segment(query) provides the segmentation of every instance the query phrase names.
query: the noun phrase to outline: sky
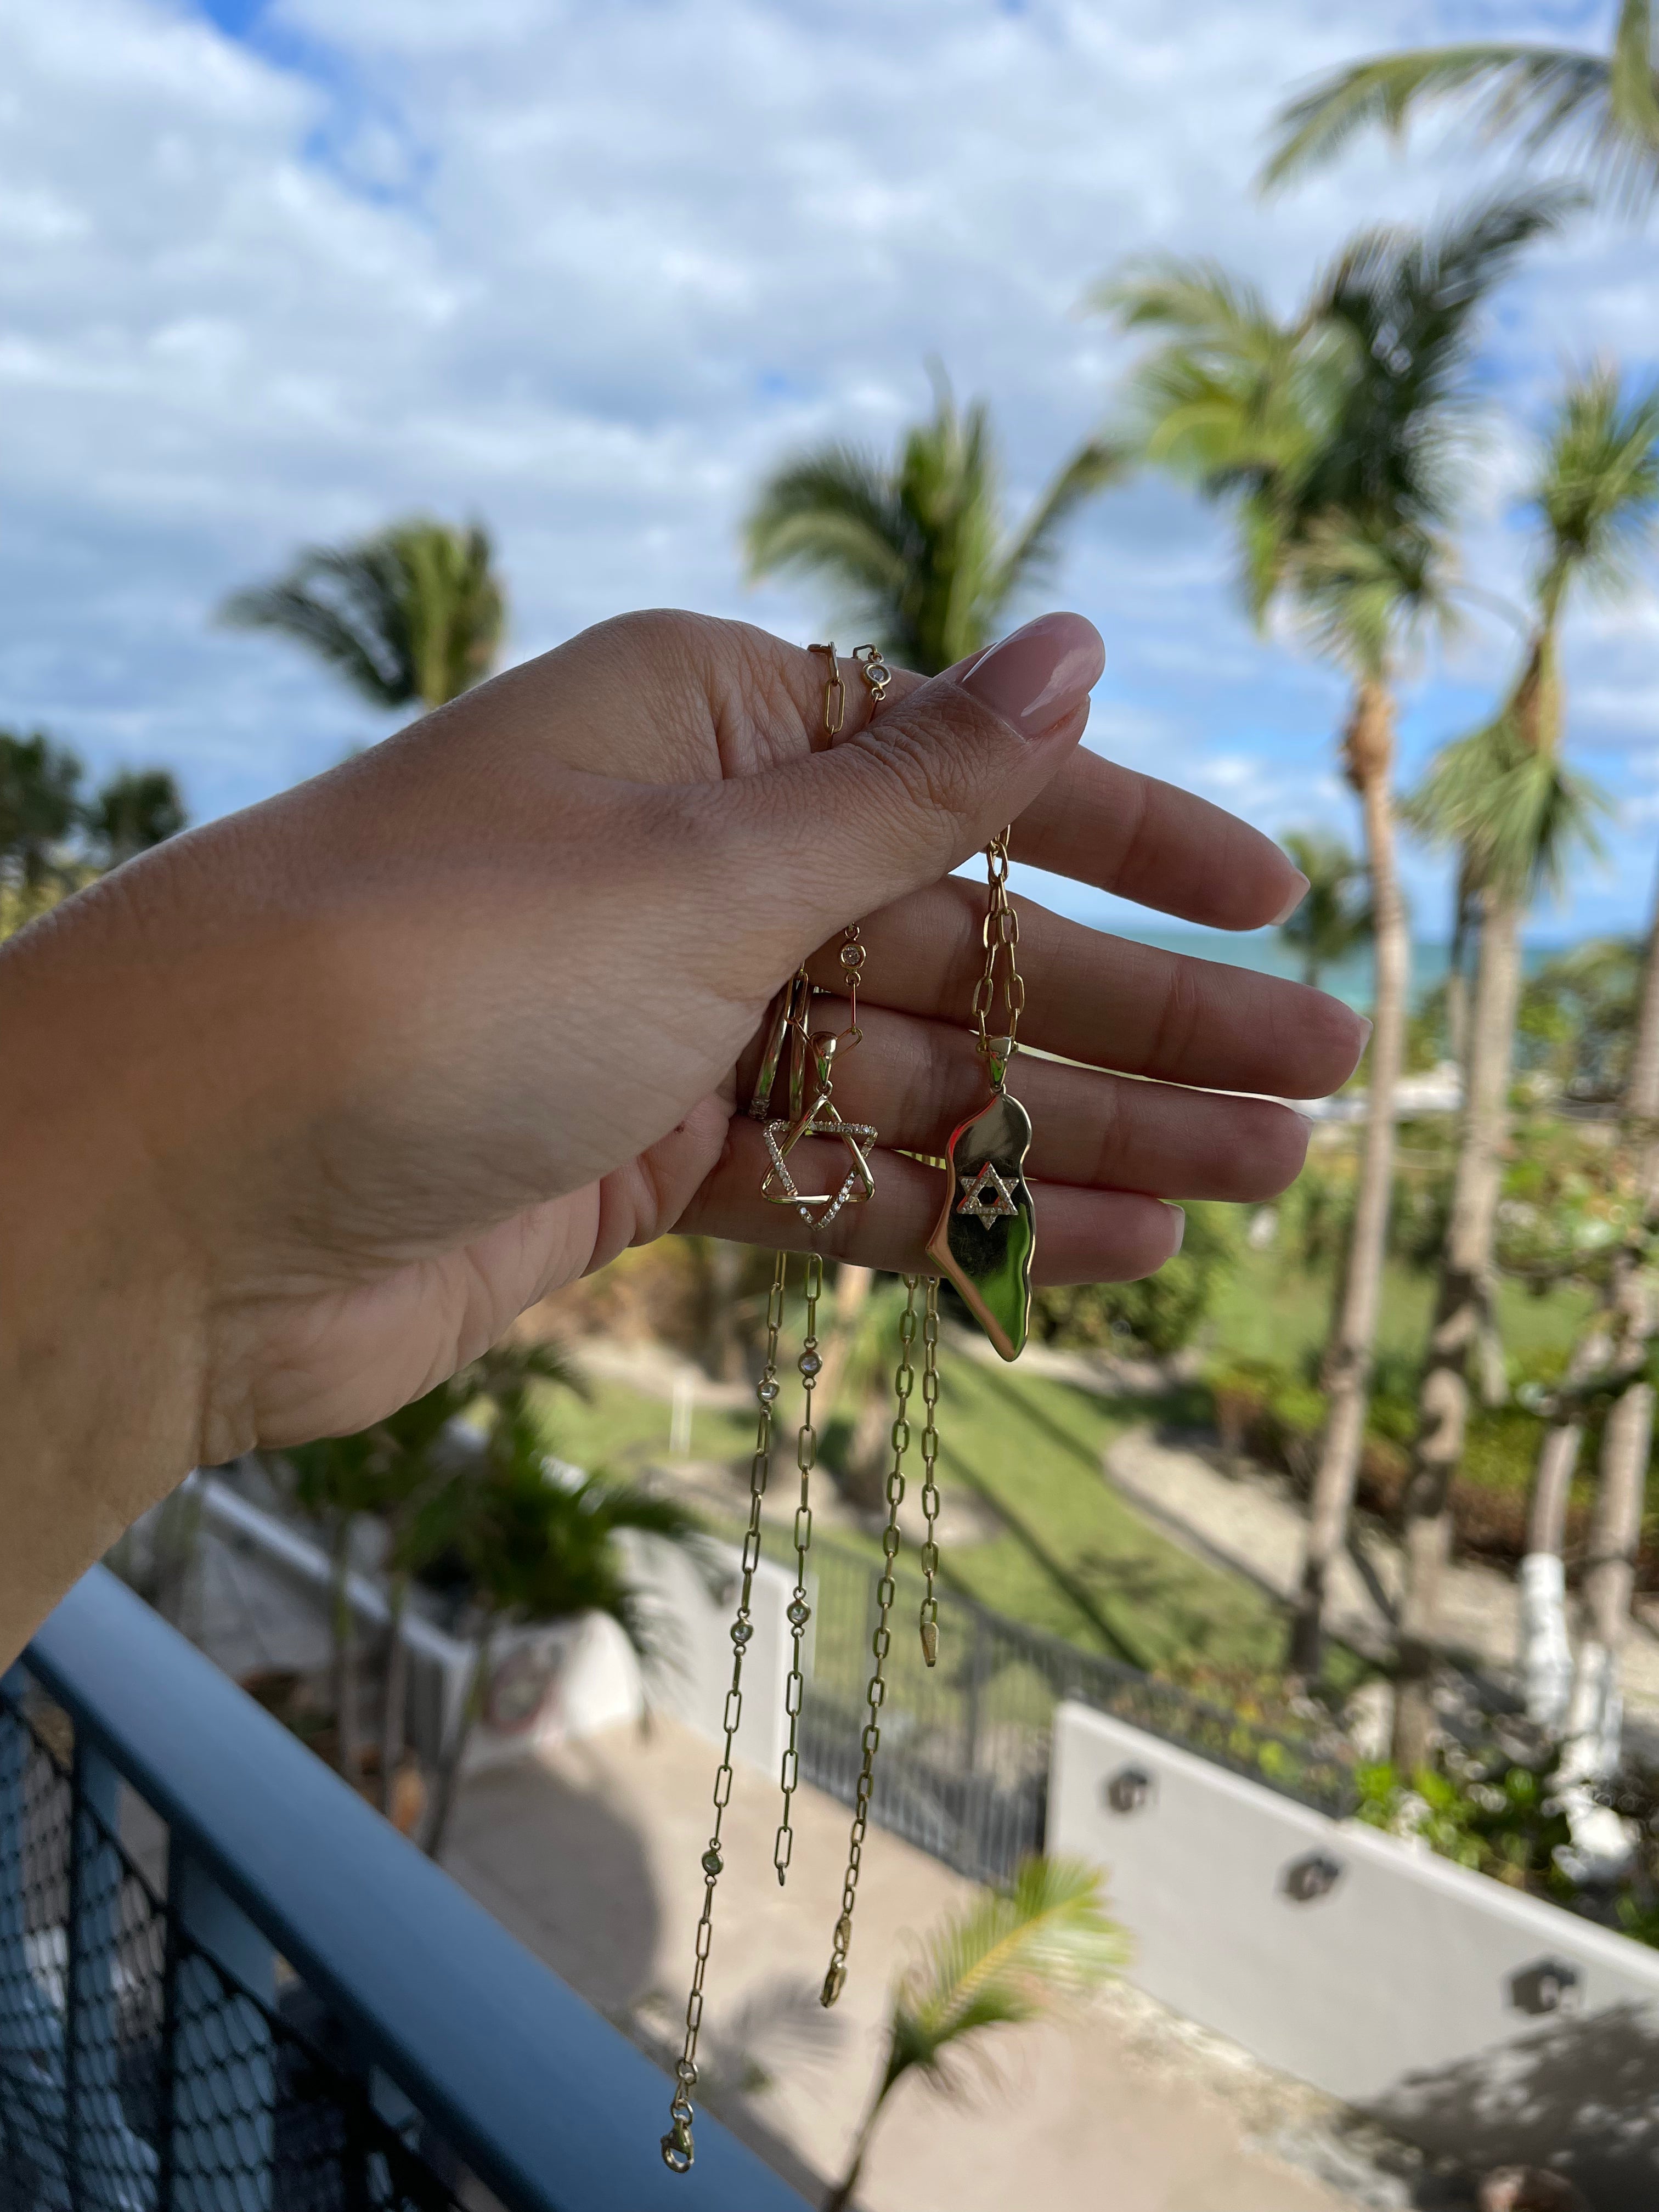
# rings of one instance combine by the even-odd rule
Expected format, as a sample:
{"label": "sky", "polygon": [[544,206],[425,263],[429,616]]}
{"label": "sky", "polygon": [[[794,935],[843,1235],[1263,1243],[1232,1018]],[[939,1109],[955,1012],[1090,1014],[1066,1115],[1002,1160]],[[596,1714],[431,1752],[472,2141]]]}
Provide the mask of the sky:
{"label": "sky", "polygon": [[[811,590],[745,581],[738,526],[757,482],[784,455],[833,436],[887,452],[929,402],[927,361],[994,410],[1013,515],[1077,444],[1111,420],[1133,346],[1083,305],[1089,289],[1130,258],[1167,250],[1217,256],[1289,308],[1342,240],[1366,222],[1431,217],[1508,173],[1432,125],[1400,155],[1367,143],[1310,183],[1264,201],[1251,188],[1270,118],[1285,94],[1340,61],[1392,46],[1488,34],[1605,47],[1612,9],[1523,0],[0,0],[0,726],[48,728],[93,765],[168,763],[199,817],[244,805],[325,766],[392,726],[282,642],[216,628],[215,605],[313,542],[343,540],[410,512],[488,522],[511,595],[510,660],[538,653],[613,611],[666,603],[753,621],[805,642],[831,612]],[[1358,827],[1333,763],[1344,687],[1286,635],[1255,636],[1237,605],[1225,516],[1152,477],[1108,495],[1084,516],[1041,600],[1088,613],[1109,647],[1089,743],[1228,805],[1267,830]],[[1658,369],[1659,214],[1646,229],[1590,216],[1532,257],[1491,315],[1481,374],[1492,410],[1469,497],[1461,563],[1482,592],[1515,599],[1525,578],[1528,455],[1565,371],[1605,353],[1642,378]],[[1603,864],[1585,863],[1533,932],[1554,939],[1640,925],[1659,847],[1659,601],[1651,592],[1571,614],[1566,654],[1572,756],[1616,800]],[[1449,645],[1426,648],[1406,681],[1401,781],[1490,708],[1514,660],[1513,622],[1480,604]],[[1420,934],[1444,935],[1444,867],[1413,849],[1407,876]],[[1133,912],[1106,895],[1043,885],[1069,912],[1121,927]]]}

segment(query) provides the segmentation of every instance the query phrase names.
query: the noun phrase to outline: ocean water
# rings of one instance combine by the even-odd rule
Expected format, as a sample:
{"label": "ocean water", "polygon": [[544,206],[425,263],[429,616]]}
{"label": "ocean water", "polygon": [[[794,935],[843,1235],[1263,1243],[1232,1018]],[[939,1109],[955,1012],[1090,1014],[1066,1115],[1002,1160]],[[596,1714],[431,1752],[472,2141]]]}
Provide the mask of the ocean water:
{"label": "ocean water", "polygon": [[[1217,963],[1299,979],[1303,969],[1295,949],[1285,944],[1276,930],[1237,934],[1200,928],[1142,929],[1116,928],[1113,933],[1165,950]],[[1372,966],[1370,948],[1363,948],[1349,957],[1326,968],[1320,975],[1321,987],[1358,1009],[1369,1009],[1372,993]],[[1410,995],[1414,1007],[1444,980],[1449,963],[1449,945],[1443,941],[1413,942]],[[1527,944],[1523,948],[1523,971],[1529,975],[1571,946],[1559,942]]]}

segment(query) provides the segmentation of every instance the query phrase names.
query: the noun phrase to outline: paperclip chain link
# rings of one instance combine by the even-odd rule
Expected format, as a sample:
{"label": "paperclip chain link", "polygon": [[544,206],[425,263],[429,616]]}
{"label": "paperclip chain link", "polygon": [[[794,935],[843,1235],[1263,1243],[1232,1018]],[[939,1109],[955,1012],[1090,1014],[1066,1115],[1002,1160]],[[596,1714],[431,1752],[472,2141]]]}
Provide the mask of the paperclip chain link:
{"label": "paperclip chain link", "polygon": [[774,1411],[779,1395],[776,1367],[787,1277],[787,1255],[777,1251],[767,1307],[765,1356],[762,1376],[757,1385],[757,1416],[756,1443],[751,1462],[750,1512],[742,1552],[740,1594],[730,1634],[733,1650],[732,1674],[723,1715],[724,1745],[714,1788],[714,1820],[709,1842],[701,1862],[705,1878],[705,1897],[696,1934],[694,1972],[686,2011],[684,2045],[675,2069],[675,2093],[670,2106],[671,2127],[659,2145],[664,2162],[677,2173],[689,2171],[694,2160],[692,2094],[698,2078],[696,2051],[703,2005],[703,1985],[712,1938],[712,1919],[715,1887],[723,1867],[722,1825],[732,1784],[732,1749],[742,1712],[742,1680],[744,1656],[755,1632],[750,1612],[754,1578],[760,1559],[762,1512],[769,1473]]}
{"label": "paperclip chain link", "polygon": [[882,1536],[884,1568],[877,1585],[877,1622],[871,1643],[874,1664],[866,1691],[867,1711],[840,1916],[834,1929],[831,1959],[819,1997],[825,2008],[833,2006],[844,1987],[863,1844],[867,1827],[875,1757],[880,1737],[879,1720],[885,1697],[884,1666],[890,1647],[889,1619],[895,1595],[893,1568],[900,1545],[899,1515],[905,1492],[904,1462],[910,1441],[908,1403],[915,1379],[911,1353],[916,1336],[918,1277],[903,1277],[908,1299],[899,1323],[900,1352],[894,1382],[896,1413],[891,1431],[892,1460],[886,1486],[888,1513]]}
{"label": "paperclip chain link", "polygon": [[926,1526],[926,1536],[919,1554],[926,1585],[920,1613],[920,1633],[924,1662],[930,1668],[936,1664],[939,1646],[938,1609],[934,1584],[939,1559],[936,1525],[941,1503],[935,1474],[939,1444],[936,1415],[939,1388],[938,1361],[939,1330],[939,1279],[931,1276],[927,1279],[922,1325],[923,1363],[921,1390],[925,1412],[921,1441],[923,1470],[921,1499]]}
{"label": "paperclip chain link", "polygon": [[817,1311],[823,1288],[823,1261],[817,1253],[810,1253],[806,1261],[805,1333],[798,1366],[803,1382],[804,1404],[796,1446],[799,1487],[793,1534],[798,1577],[786,1615],[792,1632],[791,1662],[786,1685],[787,1741],[781,1762],[782,1815],[775,1844],[774,1861],[781,1887],[785,1883],[793,1848],[792,1806],[799,1778],[799,1729],[804,1695],[803,1642],[811,1615],[806,1576],[812,1521],[810,1500],[811,1475],[816,1461],[817,1433],[813,1423],[813,1390],[823,1364],[816,1335]]}

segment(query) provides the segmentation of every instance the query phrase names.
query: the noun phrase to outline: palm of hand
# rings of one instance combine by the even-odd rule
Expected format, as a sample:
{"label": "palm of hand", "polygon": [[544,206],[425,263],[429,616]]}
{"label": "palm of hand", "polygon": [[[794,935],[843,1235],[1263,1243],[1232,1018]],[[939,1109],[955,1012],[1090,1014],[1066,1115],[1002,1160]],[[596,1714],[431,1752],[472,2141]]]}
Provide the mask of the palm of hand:
{"label": "palm of hand", "polygon": [[[295,794],[294,832],[310,845],[354,841],[354,798],[373,806],[399,851],[363,931],[369,973],[353,977],[347,1019],[352,1087],[369,1102],[360,1121],[328,1116],[329,1143],[315,1164],[333,1197],[325,1237],[311,1222],[286,1268],[259,1254],[259,1279],[298,1272],[301,1289],[235,1300],[236,1328],[219,1395],[234,1445],[356,1431],[476,1357],[540,1295],[677,1224],[720,1164],[737,1097],[737,1063],[776,988],[806,949],[782,912],[770,931],[728,936],[729,890],[706,866],[714,814],[696,787],[763,771],[807,753],[821,709],[824,663],[755,630],[680,617],[625,617],[465,698],[346,770],[335,791]],[[411,1039],[437,1024],[445,1040],[436,1063],[427,1053],[415,1097],[394,1079]],[[488,866],[489,927],[476,927],[477,876],[461,862],[476,853]],[[556,1026],[546,1021],[550,968],[562,984]],[[459,872],[460,906],[433,893]],[[364,1081],[369,1054],[381,1059],[384,1085]]]}

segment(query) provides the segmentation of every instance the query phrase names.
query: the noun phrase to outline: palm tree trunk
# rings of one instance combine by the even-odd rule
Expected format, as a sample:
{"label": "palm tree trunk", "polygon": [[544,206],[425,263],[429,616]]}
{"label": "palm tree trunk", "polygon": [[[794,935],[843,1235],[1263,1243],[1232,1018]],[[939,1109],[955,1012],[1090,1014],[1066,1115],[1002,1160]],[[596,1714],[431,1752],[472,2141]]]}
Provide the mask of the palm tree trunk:
{"label": "palm tree trunk", "polygon": [[1364,1439],[1385,1261],[1395,1141],[1394,1097],[1402,1061],[1410,953],[1408,927],[1397,872],[1391,782],[1395,704],[1385,685],[1364,685],[1355,700],[1346,742],[1350,774],[1362,800],[1374,920],[1374,1029],[1370,1045],[1369,1112],[1340,1309],[1322,1366],[1328,1411],[1313,1487],[1302,1580],[1291,1632],[1288,1662],[1291,1671],[1311,1680],[1320,1671],[1329,1577],[1346,1540]]}
{"label": "palm tree trunk", "polygon": [[1464,865],[1460,861],[1454,893],[1454,915],[1445,988],[1445,1010],[1448,1056],[1467,1077],[1467,1058],[1468,1035],[1468,992],[1467,971],[1470,918],[1469,896]]}
{"label": "palm tree trunk", "polygon": [[410,1580],[406,1571],[392,1575],[389,1589],[389,1620],[381,1723],[380,1790],[380,1809],[388,1818],[392,1815],[395,1780],[404,1750],[409,1674],[408,1650],[402,1633]]}
{"label": "palm tree trunk", "polygon": [[1520,1567],[1520,1627],[1518,1660],[1528,1717],[1537,1725],[1553,1733],[1565,1717],[1571,1684],[1572,1662],[1566,1617],[1564,1554],[1567,1510],[1585,1426],[1575,1393],[1606,1364],[1611,1341],[1603,1328],[1592,1326],[1574,1346],[1565,1382],[1566,1396],[1545,1428],[1536,1462],[1528,1510],[1527,1551]]}
{"label": "palm tree trunk", "polygon": [[350,1598],[352,1514],[343,1510],[336,1513],[331,1561],[331,1606],[332,1668],[338,1771],[355,1789],[360,1781],[362,1760],[357,1694],[356,1622]]}
{"label": "palm tree trunk", "polygon": [[474,1729],[483,1711],[489,1681],[495,1624],[493,1616],[487,1618],[477,1639],[472,1671],[453,1736],[441,1762],[432,1818],[423,1847],[427,1856],[440,1861],[455,1801],[460,1769]]}
{"label": "palm tree trunk", "polygon": [[[1576,1727],[1583,1713],[1603,1709],[1609,1690],[1614,1690],[1645,1490],[1646,1453],[1641,1430],[1653,1419],[1649,1386],[1638,1380],[1614,1403],[1605,1428],[1584,1595],[1588,1631],[1574,1702]],[[1533,1584],[1561,1591],[1566,1511],[1584,1427],[1577,1398],[1570,1395],[1545,1433],[1535,1472],[1529,1516],[1528,1557],[1522,1563],[1522,1667],[1530,1718],[1554,1730],[1567,1719],[1571,1660],[1565,1632],[1564,1595],[1554,1597],[1559,1620],[1534,1607]],[[1626,1127],[1645,1137],[1642,1171],[1646,1235],[1659,1218],[1659,1146],[1653,1131],[1659,1116],[1659,899],[1656,893],[1648,933],[1643,987],[1624,1109]],[[1654,1325],[1642,1294],[1642,1271],[1632,1253],[1616,1258],[1606,1297],[1574,1346],[1565,1379],[1568,1393],[1575,1392],[1616,1362],[1620,1367],[1639,1365]]]}
{"label": "palm tree trunk", "polygon": [[1441,1583],[1451,1545],[1450,1488],[1463,1449],[1468,1409],[1470,1357],[1477,1349],[1499,1194],[1520,976],[1519,901],[1490,889],[1483,894],[1479,957],[1470,1030],[1468,1073],[1449,1229],[1441,1263],[1435,1316],[1419,1395],[1418,1435],[1404,1504],[1405,1584],[1401,1605],[1394,1740],[1395,1764],[1407,1773],[1426,1761],[1433,1735],[1432,1680]]}
{"label": "palm tree trunk", "polygon": [[1655,1393],[1644,1373],[1646,1358],[1659,1319],[1644,1249],[1659,1226],[1659,907],[1657,903],[1650,930],[1642,997],[1624,1110],[1626,1133],[1641,1145],[1642,1235],[1614,1259],[1608,1291],[1612,1340],[1610,1365],[1628,1377],[1612,1402],[1605,1424],[1583,1588],[1585,1628],[1575,1685],[1573,1722],[1582,1741],[1570,1763],[1578,1775],[1600,1775],[1616,1761],[1619,1732],[1619,1666],[1629,1618],[1654,1422]]}
{"label": "palm tree trunk", "polygon": [[822,2212],[845,2212],[854,2195],[872,2136],[886,2097],[897,2077],[886,2069],[862,2119],[854,2142],[849,2163],[842,2177],[824,2200]]}

